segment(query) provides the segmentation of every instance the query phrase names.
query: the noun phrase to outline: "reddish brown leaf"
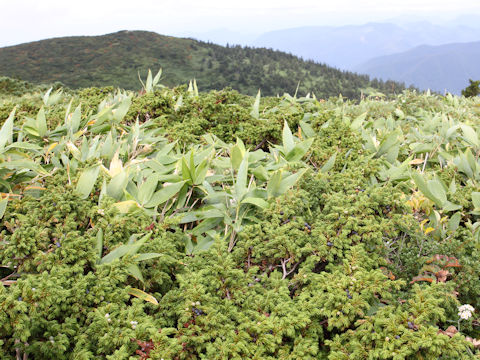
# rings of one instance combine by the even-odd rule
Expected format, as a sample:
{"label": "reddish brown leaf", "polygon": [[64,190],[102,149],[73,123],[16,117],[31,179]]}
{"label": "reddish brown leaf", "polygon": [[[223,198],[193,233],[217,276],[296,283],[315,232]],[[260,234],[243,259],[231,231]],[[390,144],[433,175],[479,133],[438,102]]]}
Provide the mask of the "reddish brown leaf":
{"label": "reddish brown leaf", "polygon": [[414,283],[418,281],[426,281],[432,283],[435,279],[431,278],[433,277],[428,277],[422,275],[414,277],[410,283],[410,284]]}
{"label": "reddish brown leaf", "polygon": [[455,326],[451,325],[445,331],[441,330],[438,331],[439,335],[440,333],[446,335],[450,337],[453,337],[458,331]]}
{"label": "reddish brown leaf", "polygon": [[477,338],[472,338],[467,336],[466,339],[466,340],[470,342],[475,346],[473,347],[480,348],[480,340],[476,339]]}
{"label": "reddish brown leaf", "polygon": [[450,273],[446,270],[439,270],[435,275],[437,279],[438,282],[446,282],[447,278],[449,274]]}

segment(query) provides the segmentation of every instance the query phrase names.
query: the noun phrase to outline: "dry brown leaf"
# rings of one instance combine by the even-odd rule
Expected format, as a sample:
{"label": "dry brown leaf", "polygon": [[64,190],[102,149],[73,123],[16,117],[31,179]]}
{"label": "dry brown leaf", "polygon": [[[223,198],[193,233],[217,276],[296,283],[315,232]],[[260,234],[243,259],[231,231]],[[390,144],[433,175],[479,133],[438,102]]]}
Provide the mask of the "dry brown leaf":
{"label": "dry brown leaf", "polygon": [[466,340],[470,342],[475,346],[473,347],[479,348],[480,346],[480,340],[479,340],[475,338],[476,339],[467,336],[466,339]]}
{"label": "dry brown leaf", "polygon": [[446,270],[439,270],[435,275],[437,279],[437,282],[446,282],[447,278],[449,274],[450,273]]}
{"label": "dry brown leaf", "polygon": [[445,331],[441,330],[440,330],[437,332],[446,335],[450,337],[453,337],[458,331],[455,326],[451,325]]}

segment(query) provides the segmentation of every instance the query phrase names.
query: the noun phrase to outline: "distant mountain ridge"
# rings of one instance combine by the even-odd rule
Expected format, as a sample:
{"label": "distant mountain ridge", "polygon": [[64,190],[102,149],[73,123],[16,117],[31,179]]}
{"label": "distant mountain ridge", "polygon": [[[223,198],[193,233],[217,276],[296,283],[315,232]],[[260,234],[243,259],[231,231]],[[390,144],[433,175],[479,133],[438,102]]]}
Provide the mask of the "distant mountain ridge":
{"label": "distant mountain ridge", "polygon": [[274,95],[286,92],[294,93],[299,82],[299,94],[305,94],[312,91],[319,97],[336,96],[340,93],[348,98],[359,98],[363,89],[373,88],[385,93],[398,92],[403,89],[403,84],[391,82],[370,81],[368,76],[338,70],[323,64],[302,60],[295,56],[278,51],[237,46],[233,47],[226,47],[194,40],[161,35],[145,31],[121,31],[116,33],[99,36],[79,36],[50,39],[7,47],[0,48],[0,75],[15,77],[36,83],[48,83],[59,81],[72,88],[92,86],[114,86],[129,89],[139,89],[138,71],[144,78],[149,67],[154,71],[161,67],[164,69],[162,83],[169,86],[175,86],[187,83],[191,79],[196,78],[200,90],[220,89],[229,86],[246,94],[253,95],[261,88],[263,95]]}
{"label": "distant mountain ridge", "polygon": [[445,26],[435,25],[425,21],[418,21],[400,25],[392,23],[369,23],[361,25],[351,25],[335,27],[331,26],[313,26],[280,30],[264,33],[251,43],[251,45],[270,48],[288,52],[306,59],[322,62],[340,69],[353,70],[368,60],[377,57],[406,51],[420,45],[438,45],[450,43],[480,41],[480,27],[471,27],[458,24]]}
{"label": "distant mountain ridge", "polygon": [[356,67],[357,71],[368,74],[375,77],[403,81],[407,84],[413,84],[421,89],[430,89],[441,92],[447,91],[459,95],[468,84],[468,79],[480,79],[480,41],[467,43],[457,43],[435,46],[423,45],[404,52],[372,59]]}

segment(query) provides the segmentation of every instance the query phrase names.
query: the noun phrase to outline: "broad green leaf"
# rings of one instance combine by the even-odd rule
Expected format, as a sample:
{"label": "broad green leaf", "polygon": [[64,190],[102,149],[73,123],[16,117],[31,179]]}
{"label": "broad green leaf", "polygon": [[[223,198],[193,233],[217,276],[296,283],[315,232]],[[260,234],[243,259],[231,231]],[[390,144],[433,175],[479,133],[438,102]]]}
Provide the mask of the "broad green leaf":
{"label": "broad green leaf", "polygon": [[283,134],[282,136],[283,146],[285,150],[285,155],[293,149],[295,145],[294,140],[294,138],[290,129],[287,122],[285,120],[284,123]]}
{"label": "broad green leaf", "polygon": [[143,254],[139,254],[134,257],[134,260],[138,262],[147,260],[160,257],[164,254],[156,253],[141,253]]}
{"label": "broad green leaf", "polygon": [[455,181],[455,180],[453,177],[452,180],[449,186],[449,193],[453,195],[454,194],[456,193],[457,187]]}
{"label": "broad green leaf", "polygon": [[183,104],[183,95],[180,95],[174,107],[174,111],[176,112],[180,109]]}
{"label": "broad green leaf", "polygon": [[279,192],[282,176],[282,170],[277,170],[271,177],[267,185],[267,190],[268,198],[275,197]]}
{"label": "broad green leaf", "polygon": [[162,69],[161,67],[153,79],[152,85],[154,86],[152,87],[156,87],[158,84],[160,80],[162,73]]}
{"label": "broad green leaf", "polygon": [[106,191],[107,191],[107,195],[117,200],[119,200],[123,197],[128,181],[128,175],[126,171],[123,170],[113,177],[107,186]]}
{"label": "broad green leaf", "polygon": [[471,126],[464,124],[460,125],[460,126],[467,141],[473,145],[477,147],[479,147],[479,140],[478,136],[476,132]]}
{"label": "broad green leaf", "polygon": [[194,96],[198,97],[199,95],[198,87],[197,86],[196,80],[194,77],[193,82],[193,86]]}
{"label": "broad green leaf", "polygon": [[76,189],[80,194],[82,199],[87,198],[91,192],[97,179],[99,172],[101,166],[97,165],[84,170],[79,179],[77,183]]}
{"label": "broad green leaf", "polygon": [[397,108],[394,112],[396,116],[400,119],[404,119],[405,118],[405,114],[404,113],[401,109]]}
{"label": "broad green leaf", "polygon": [[451,203],[450,201],[446,201],[443,205],[443,210],[447,212],[455,211],[463,209],[462,208],[462,206],[457,204]]}
{"label": "broad green leaf", "polygon": [[104,234],[103,236],[103,231],[101,228],[97,231],[96,240],[96,250],[98,258],[101,259],[101,257],[103,250],[103,240]]}
{"label": "broad green leaf", "polygon": [[36,121],[36,129],[38,133],[38,136],[43,138],[46,135],[47,131],[47,125],[44,107],[42,106],[37,114]]}
{"label": "broad green leaf", "polygon": [[306,138],[311,138],[315,137],[316,133],[315,132],[310,124],[302,120],[299,122],[302,133],[304,134]]}
{"label": "broad green leaf", "polygon": [[454,134],[455,134],[460,127],[460,125],[455,125],[451,127],[447,130],[445,137],[447,139],[448,139]]}
{"label": "broad green leaf", "polygon": [[45,106],[47,106],[49,97],[51,92],[53,89],[53,87],[50,87],[44,95],[43,98],[43,102]]}
{"label": "broad green leaf", "polygon": [[158,301],[151,295],[139,289],[135,288],[132,288],[128,290],[128,292],[129,294],[136,297],[148,302],[149,302],[155,305],[158,305]]}
{"label": "broad green leaf", "polygon": [[432,200],[438,205],[436,206],[442,206],[446,203],[447,199],[446,192],[441,183],[436,179],[432,180],[427,181],[427,185],[430,191],[433,196]]}
{"label": "broad green leaf", "polygon": [[252,170],[252,172],[256,178],[261,180],[264,181],[268,180],[268,173],[264,166],[261,165]]}
{"label": "broad green leaf", "polygon": [[196,177],[195,175],[194,185],[199,185],[203,183],[205,179],[208,169],[208,164],[207,160],[205,160],[200,163],[196,169],[195,173]]}
{"label": "broad green leaf", "polygon": [[304,141],[297,143],[291,151],[286,154],[286,160],[289,161],[293,162],[301,160],[308,151],[312,144],[315,138],[311,138]]}
{"label": "broad green leaf", "polygon": [[477,167],[477,163],[475,158],[473,154],[470,150],[470,148],[468,148],[465,152],[465,156],[468,163],[468,164],[472,170],[472,171],[476,171]]}
{"label": "broad green leaf", "polygon": [[237,195],[237,199],[240,200],[244,195],[247,191],[248,166],[248,151],[247,151],[239,167],[236,180],[235,183],[235,192]]}
{"label": "broad green leaf", "polygon": [[143,205],[152,199],[152,197],[156,189],[158,182],[158,177],[154,175],[152,175],[147,178],[145,182],[140,185],[138,193],[138,202],[142,205]]}
{"label": "broad green leaf", "polygon": [[103,257],[100,261],[100,264],[104,264],[113,262],[115,260],[119,259],[128,253],[131,249],[131,245],[120,245],[120,246],[116,248]]}
{"label": "broad green leaf", "polygon": [[391,147],[397,143],[398,138],[398,134],[399,133],[395,132],[391,134],[387,137],[387,138],[383,140],[375,156],[377,158],[381,156],[386,153]]}
{"label": "broad green leaf", "polygon": [[112,205],[115,206],[120,213],[124,213],[124,214],[129,212],[134,208],[138,208],[138,204],[133,200],[125,200],[127,201],[118,202]]}
{"label": "broad green leaf", "polygon": [[209,218],[202,221],[195,228],[191,230],[191,234],[197,236],[199,236],[212,229],[213,229],[222,223],[222,218],[214,217],[216,218]]}
{"label": "broad green leaf", "polygon": [[[207,250],[213,245],[214,241],[212,236],[199,236],[197,242],[196,246],[194,246],[193,251],[194,255],[195,254],[201,251],[205,251]],[[206,232],[209,233],[211,232]]]}
{"label": "broad green leaf", "polygon": [[150,69],[149,68],[148,73],[146,83],[145,89],[147,93],[149,93],[153,91],[153,82],[152,73]]}
{"label": "broad green leaf", "polygon": [[0,151],[3,150],[6,144],[9,143],[13,142],[13,123],[16,110],[16,106],[11,112],[9,116],[2,126],[1,130],[0,131]]}
{"label": "broad green leaf", "polygon": [[259,118],[259,109],[261,93],[259,89],[253,105],[250,114],[253,118],[258,120]]}
{"label": "broad green leaf", "polygon": [[144,279],[140,269],[137,264],[129,264],[127,267],[127,272],[132,276],[143,283],[144,281]]}
{"label": "broad green leaf", "polygon": [[[415,154],[420,154],[430,152],[434,149],[435,145],[435,144],[430,143],[426,144],[422,143],[416,143],[414,147],[412,148],[412,152]],[[415,144],[411,144],[411,146],[413,145]]]}
{"label": "broad green leaf", "polygon": [[193,185],[194,182],[196,177],[196,170],[193,151],[194,150],[190,151],[189,167],[191,179],[191,184],[189,185]]}
{"label": "broad green leaf", "polygon": [[193,179],[187,162],[184,156],[181,160],[182,170],[182,176],[184,180],[188,182],[189,185],[193,185]]}
{"label": "broad green leaf", "polygon": [[37,174],[43,175],[47,175],[49,174],[43,167],[31,160],[23,159],[25,160],[13,160],[8,162],[0,163],[0,169],[2,168],[6,168],[14,170],[18,172],[22,172],[26,170],[30,170]]}
{"label": "broad green leaf", "polygon": [[400,145],[396,145],[396,146],[391,147],[388,151],[385,156],[385,159],[391,164],[395,164],[397,160],[399,151],[400,149]]}
{"label": "broad green leaf", "polygon": [[323,165],[321,169],[320,168],[321,173],[326,173],[332,169],[335,164],[336,156],[337,156],[337,152],[335,152],[324,165]]}
{"label": "broad green leaf", "polygon": [[113,118],[114,122],[119,123],[121,122],[127,113],[130,107],[131,103],[131,98],[129,97],[125,99],[117,106],[117,108],[112,111],[113,115]]}
{"label": "broad green leaf", "polygon": [[0,201],[0,219],[2,219],[5,213],[8,202],[8,196]]}
{"label": "broad green leaf", "polygon": [[419,190],[428,198],[433,201],[435,201],[434,198],[433,194],[431,193],[427,184],[423,178],[423,176],[415,171],[413,171],[411,176]]}
{"label": "broad green leaf", "polygon": [[75,110],[71,116],[69,123],[69,130],[71,134],[73,134],[77,132],[80,126],[81,118],[81,105],[78,105]]}
{"label": "broad green leaf", "polygon": [[473,204],[475,208],[480,209],[480,192],[472,192],[471,195]]}
{"label": "broad green leaf", "polygon": [[448,222],[448,229],[453,232],[457,229],[460,223],[461,219],[461,214],[462,213],[458,212],[451,216],[451,217]]}
{"label": "broad green leaf", "polygon": [[[5,147],[5,150],[14,149],[34,150],[40,150],[43,148],[39,146],[31,143],[25,142],[13,142],[13,143]],[[53,143],[55,148],[57,143]],[[1,145],[0,147],[1,149]]]}
{"label": "broad green leaf", "polygon": [[239,139],[237,139],[237,144],[232,147],[231,150],[231,161],[233,169],[237,170],[239,167],[243,159],[245,152],[246,151],[242,141]]}
{"label": "broad green leaf", "polygon": [[307,170],[303,169],[294,174],[292,174],[288,176],[281,180],[279,190],[281,195],[282,194],[283,194],[294,185],[305,172]]}
{"label": "broad green leaf", "polygon": [[179,182],[167,185],[158,191],[154,193],[151,199],[145,205],[146,208],[152,208],[159,205],[164,203],[168,200],[174,197],[182,188],[186,182],[185,180]]}
{"label": "broad green leaf", "polygon": [[350,125],[350,127],[352,130],[356,130],[360,128],[361,127],[364,120],[365,120],[368,113],[369,112],[364,112],[355,118]]}
{"label": "broad green leaf", "polygon": [[260,198],[252,197],[247,197],[241,201],[242,205],[244,203],[248,203],[264,209],[268,206],[268,202]]}

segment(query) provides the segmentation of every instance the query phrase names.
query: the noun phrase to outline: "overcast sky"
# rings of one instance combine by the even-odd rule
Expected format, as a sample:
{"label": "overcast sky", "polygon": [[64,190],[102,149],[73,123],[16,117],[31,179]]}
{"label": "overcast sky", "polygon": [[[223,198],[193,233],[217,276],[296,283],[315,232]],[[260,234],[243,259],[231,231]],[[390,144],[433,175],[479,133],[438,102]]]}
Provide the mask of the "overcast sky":
{"label": "overcast sky", "polygon": [[342,25],[384,20],[402,15],[406,15],[413,20],[423,18],[439,21],[450,19],[462,14],[480,14],[480,0],[295,0],[241,0],[237,1],[219,0],[63,0],[0,0],[2,15],[0,19],[0,47],[53,37],[76,35],[96,35],[114,32],[120,30],[149,30],[168,35],[193,35],[223,28],[247,34],[256,34],[266,31],[308,25]]}

